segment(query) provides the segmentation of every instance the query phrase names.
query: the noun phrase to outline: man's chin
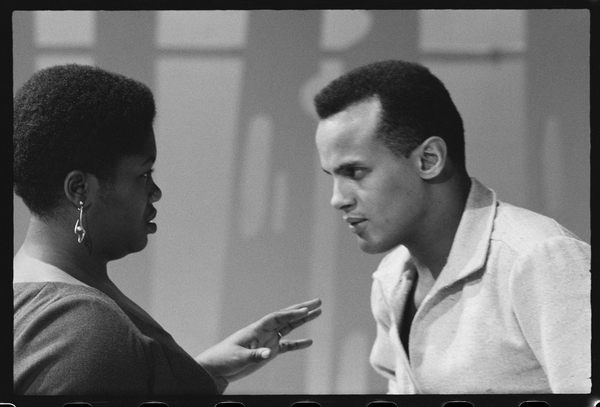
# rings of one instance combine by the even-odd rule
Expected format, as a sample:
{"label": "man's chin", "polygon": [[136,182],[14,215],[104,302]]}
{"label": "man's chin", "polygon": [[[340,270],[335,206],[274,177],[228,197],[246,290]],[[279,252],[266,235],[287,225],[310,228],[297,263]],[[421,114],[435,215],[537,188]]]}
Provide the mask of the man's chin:
{"label": "man's chin", "polygon": [[368,254],[377,254],[385,252],[386,250],[380,247],[382,245],[378,245],[373,242],[366,240],[362,238],[358,237],[357,239],[359,244],[360,249],[364,252]]}

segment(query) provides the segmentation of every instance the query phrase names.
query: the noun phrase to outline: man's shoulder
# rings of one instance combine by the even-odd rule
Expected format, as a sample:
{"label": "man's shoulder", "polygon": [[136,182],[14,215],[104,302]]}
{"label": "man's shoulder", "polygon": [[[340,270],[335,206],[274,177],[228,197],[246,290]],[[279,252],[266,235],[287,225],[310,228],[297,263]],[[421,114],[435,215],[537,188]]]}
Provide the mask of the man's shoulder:
{"label": "man's shoulder", "polygon": [[555,220],[549,217],[531,210],[502,202],[498,202],[494,225],[491,237],[491,241],[501,241],[517,251],[527,251],[533,247],[548,241],[559,239],[569,241],[579,244],[586,244],[574,234]]}

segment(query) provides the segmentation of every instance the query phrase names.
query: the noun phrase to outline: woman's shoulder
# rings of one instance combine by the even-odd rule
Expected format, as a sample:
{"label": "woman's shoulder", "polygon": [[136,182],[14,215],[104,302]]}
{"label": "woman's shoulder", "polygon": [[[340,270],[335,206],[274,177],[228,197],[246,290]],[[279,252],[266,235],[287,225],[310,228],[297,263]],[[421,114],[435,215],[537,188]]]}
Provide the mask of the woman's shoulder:
{"label": "woman's shoulder", "polygon": [[178,393],[185,392],[215,392],[212,379],[193,359],[182,350],[178,351],[167,345],[157,336],[144,334],[122,309],[109,297],[94,288],[58,282],[14,283],[15,305],[14,327],[15,387],[20,394],[81,394],[96,393],[105,394],[134,393],[145,394],[151,391]]}
{"label": "woman's shoulder", "polygon": [[15,336],[20,328],[24,329],[33,324],[42,324],[58,328],[63,327],[68,329],[64,332],[72,332],[74,327],[80,327],[76,330],[86,329],[100,332],[104,329],[109,327],[113,330],[119,328],[130,329],[135,327],[120,307],[105,294],[94,288],[82,285],[71,284],[60,282],[34,282],[30,283],[13,283],[14,301],[14,314]]}
{"label": "woman's shoulder", "polygon": [[13,287],[15,307],[38,305],[48,306],[56,304],[84,305],[90,303],[95,303],[100,306],[99,310],[110,309],[120,309],[112,299],[98,289],[82,284],[73,284],[56,281],[48,281],[44,282],[25,282],[13,283]]}
{"label": "woman's shoulder", "polygon": [[[135,327],[112,300],[97,290],[85,286],[56,282],[14,283],[15,307],[14,324],[15,385],[21,393],[44,394],[79,392],[87,393],[94,390],[99,382],[106,383],[107,388],[120,390],[139,389],[146,391],[148,384],[148,366],[143,343],[135,332]],[[52,383],[53,389],[47,388],[48,383]]]}

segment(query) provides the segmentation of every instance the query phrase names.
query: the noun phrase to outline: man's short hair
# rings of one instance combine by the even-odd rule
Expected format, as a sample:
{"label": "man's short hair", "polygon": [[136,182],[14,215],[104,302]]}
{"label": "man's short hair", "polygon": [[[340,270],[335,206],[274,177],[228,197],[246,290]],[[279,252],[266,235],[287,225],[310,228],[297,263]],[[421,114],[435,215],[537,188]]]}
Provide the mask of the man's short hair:
{"label": "man's short hair", "polygon": [[369,64],[350,71],[331,82],[315,96],[314,101],[317,113],[321,119],[325,119],[346,109],[352,105],[376,97],[381,101],[382,111],[377,130],[377,137],[398,157],[408,157],[413,150],[429,137],[437,136],[444,140],[447,146],[449,157],[459,170],[465,171],[464,132],[462,119],[443,83],[426,68],[420,64],[396,60],[389,60]]}

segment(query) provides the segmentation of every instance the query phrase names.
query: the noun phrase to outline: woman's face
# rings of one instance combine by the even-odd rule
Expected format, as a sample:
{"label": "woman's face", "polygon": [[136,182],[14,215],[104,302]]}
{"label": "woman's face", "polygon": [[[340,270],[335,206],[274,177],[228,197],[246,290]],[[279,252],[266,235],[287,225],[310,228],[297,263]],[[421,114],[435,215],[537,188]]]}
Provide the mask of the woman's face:
{"label": "woman's face", "polygon": [[114,183],[108,183],[99,189],[97,198],[90,205],[86,215],[87,224],[86,229],[92,245],[92,252],[104,257],[107,261],[117,259],[141,250],[148,244],[148,234],[155,233],[158,226],[152,222],[157,212],[152,204],[161,198],[161,191],[152,178],[152,171],[157,152],[154,134],[151,128],[145,146],[138,154],[126,157],[120,160],[117,167]]}

